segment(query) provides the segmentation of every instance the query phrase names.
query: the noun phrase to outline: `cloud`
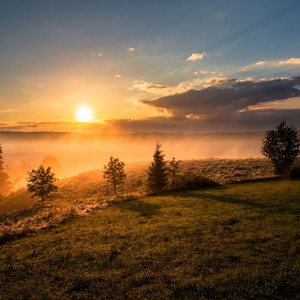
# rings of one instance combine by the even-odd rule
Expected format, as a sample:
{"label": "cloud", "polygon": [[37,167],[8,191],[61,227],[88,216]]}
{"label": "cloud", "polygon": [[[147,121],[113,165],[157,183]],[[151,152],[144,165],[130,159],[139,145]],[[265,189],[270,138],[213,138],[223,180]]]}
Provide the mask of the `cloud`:
{"label": "cloud", "polygon": [[291,64],[296,64],[296,65],[300,64],[300,58],[291,58],[283,61],[281,61],[278,63],[282,65],[283,64],[287,65],[288,63],[288,65]]}
{"label": "cloud", "polygon": [[182,119],[167,117],[155,117],[144,119],[128,119],[106,120],[103,122],[82,124],[65,122],[39,123],[20,123],[14,124],[4,123],[0,123],[0,131],[8,131],[39,132],[44,131],[51,132],[68,132],[101,133],[105,134],[114,133],[128,133],[145,132],[182,133],[186,132],[189,133],[193,132],[197,133],[214,132],[232,132],[261,131],[268,130],[275,127],[283,120],[287,120],[288,123],[300,128],[300,109],[268,109],[259,111],[253,110],[242,112],[238,112],[233,115],[227,114],[220,115],[216,118],[203,118],[202,115],[192,114],[186,118]]}
{"label": "cloud", "polygon": [[129,47],[131,48],[128,48],[129,53],[130,52],[134,52],[136,49],[133,47]]}
{"label": "cloud", "polygon": [[299,65],[300,63],[300,58],[290,58],[288,59],[282,60],[264,61],[259,61],[253,64],[244,67],[240,70],[243,72],[258,68],[267,67],[271,68],[285,66]]}
{"label": "cloud", "polygon": [[253,65],[258,66],[262,66],[268,63],[264,61],[259,61],[257,62]]}
{"label": "cloud", "polygon": [[194,53],[187,58],[186,61],[195,61],[203,59],[206,55],[206,52],[204,51],[201,53]]}
{"label": "cloud", "polygon": [[255,81],[251,80],[241,81],[229,78],[220,78],[210,79],[206,87],[199,90],[192,89],[183,93],[165,96],[154,100],[143,100],[142,103],[168,110],[176,118],[185,118],[189,115],[195,116],[196,115],[200,118],[210,119],[219,117],[225,115],[233,115],[240,112],[246,111],[252,106],[263,103],[279,100],[283,101],[287,99],[300,96],[300,90],[296,87],[300,85],[300,77],[293,77],[289,78],[280,78],[276,79]]}
{"label": "cloud", "polygon": [[148,82],[142,81],[144,80],[140,80],[138,81],[134,81],[133,86],[134,89],[137,89],[144,92],[151,93],[159,94],[163,95],[170,94],[171,92],[171,88],[167,85],[154,83]]}
{"label": "cloud", "polygon": [[11,113],[16,111],[13,109],[6,109],[4,110],[0,110],[0,114],[5,113]]}
{"label": "cloud", "polygon": [[113,78],[119,78],[123,77],[119,74],[117,74],[113,76],[115,77]]}
{"label": "cloud", "polygon": [[215,75],[216,77],[216,75],[220,77],[221,76],[223,76],[222,72],[213,71],[201,70],[199,71],[195,71],[193,74],[197,76],[211,75]]}

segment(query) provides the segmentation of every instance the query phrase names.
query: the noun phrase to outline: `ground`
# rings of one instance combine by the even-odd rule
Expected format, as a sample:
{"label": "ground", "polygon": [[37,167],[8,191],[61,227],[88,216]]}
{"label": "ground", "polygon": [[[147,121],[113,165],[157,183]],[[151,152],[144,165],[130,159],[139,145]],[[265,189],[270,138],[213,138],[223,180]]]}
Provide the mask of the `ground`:
{"label": "ground", "polygon": [[3,244],[0,249],[0,299],[134,299],[298,299],[300,287],[300,233],[299,229],[300,209],[300,181],[274,180],[271,181],[233,184],[211,189],[190,191],[155,197],[145,197],[112,203],[105,208],[88,215],[71,220],[57,227],[41,231],[35,234]]}

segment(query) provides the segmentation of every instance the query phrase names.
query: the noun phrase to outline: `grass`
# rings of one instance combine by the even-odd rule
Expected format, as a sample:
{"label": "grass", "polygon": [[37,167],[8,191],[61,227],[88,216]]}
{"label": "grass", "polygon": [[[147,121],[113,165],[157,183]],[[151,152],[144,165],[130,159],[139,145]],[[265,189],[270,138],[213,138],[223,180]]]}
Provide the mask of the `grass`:
{"label": "grass", "polygon": [[253,299],[299,299],[300,295],[300,230],[299,226],[300,212],[300,181],[270,181],[229,185],[224,187],[197,191],[182,192],[164,196],[146,197],[136,200],[117,203],[83,218],[79,218],[59,226],[0,246],[0,299]]}
{"label": "grass", "polygon": [[31,193],[25,193],[27,192],[23,189],[8,197],[0,200],[0,214],[6,213],[12,211],[26,209],[34,205],[37,201],[37,199],[35,199],[31,198]]}
{"label": "grass", "polygon": [[[205,177],[222,184],[240,181],[265,178],[269,178],[273,176],[273,169],[272,165],[268,160],[264,159],[204,159],[200,160],[185,160],[180,162],[179,175],[184,176],[188,173],[193,174],[196,176]],[[108,197],[108,188],[103,178],[102,169],[94,170],[79,174],[70,178],[60,179],[57,184],[60,189],[57,199],[59,203],[58,206],[61,207],[63,203],[81,200],[87,202],[87,198],[104,197]],[[124,188],[121,192],[140,194],[145,194],[146,190],[147,174],[149,163],[132,163],[125,166],[127,178]],[[26,188],[23,189],[3,199],[0,199],[0,217],[9,213],[22,210],[27,210],[38,204],[40,200],[36,198],[31,198],[31,194],[26,192]]]}

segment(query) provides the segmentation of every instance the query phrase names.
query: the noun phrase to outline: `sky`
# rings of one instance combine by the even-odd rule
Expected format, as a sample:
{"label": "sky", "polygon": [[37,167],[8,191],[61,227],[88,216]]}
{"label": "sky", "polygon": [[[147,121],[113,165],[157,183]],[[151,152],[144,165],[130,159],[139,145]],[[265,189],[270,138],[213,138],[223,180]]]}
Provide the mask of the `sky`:
{"label": "sky", "polygon": [[298,0],[205,0],[123,1],[77,0],[0,0],[0,130],[27,131],[87,131],[103,133],[136,132],[198,132],[257,131],[270,129],[284,120],[300,129],[300,4]]}

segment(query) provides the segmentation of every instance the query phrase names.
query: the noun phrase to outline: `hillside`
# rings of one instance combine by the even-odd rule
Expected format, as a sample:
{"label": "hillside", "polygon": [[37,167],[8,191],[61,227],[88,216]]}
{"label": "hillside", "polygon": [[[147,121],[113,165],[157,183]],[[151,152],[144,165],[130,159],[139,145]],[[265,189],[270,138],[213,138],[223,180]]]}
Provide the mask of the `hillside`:
{"label": "hillside", "polygon": [[[43,208],[40,204],[39,199],[33,198],[24,190],[17,193],[5,199],[0,202],[0,241],[32,233],[38,230],[57,225],[75,217],[89,214],[93,211],[107,206],[110,202],[116,200],[111,195],[108,187],[104,181],[101,169],[82,173],[73,177],[61,180],[58,184],[60,188],[55,198],[48,201]],[[267,160],[261,159],[230,160],[226,159],[212,159],[208,160],[190,160],[181,162],[180,173],[190,172],[208,177],[222,184],[242,180],[268,177],[272,176],[273,171],[271,165]],[[126,197],[138,197],[146,194],[146,184],[148,163],[134,163],[126,165],[127,180],[124,188],[119,192]]]}
{"label": "hillside", "polygon": [[300,233],[299,229],[300,207],[300,181],[279,181],[236,184],[218,188],[178,193],[159,197],[144,197],[111,205],[84,218],[80,218],[54,228],[0,246],[0,299],[7,299],[179,299],[298,299],[300,287],[299,275],[300,269]]}

